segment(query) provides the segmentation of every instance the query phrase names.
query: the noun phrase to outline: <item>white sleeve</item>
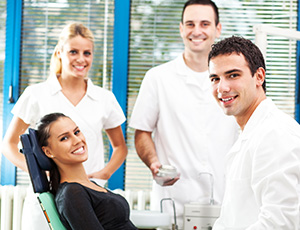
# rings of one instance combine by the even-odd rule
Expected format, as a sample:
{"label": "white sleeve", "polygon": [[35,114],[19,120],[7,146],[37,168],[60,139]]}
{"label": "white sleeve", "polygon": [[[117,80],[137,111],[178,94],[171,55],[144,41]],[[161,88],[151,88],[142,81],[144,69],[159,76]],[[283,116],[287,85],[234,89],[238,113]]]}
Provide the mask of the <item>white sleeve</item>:
{"label": "white sleeve", "polygon": [[135,103],[131,117],[129,126],[135,129],[137,129],[151,132],[155,129],[158,118],[159,110],[158,92],[157,83],[155,80],[157,78],[153,74],[153,69],[150,69],[146,74],[141,85],[137,99]]}
{"label": "white sleeve", "polygon": [[126,119],[122,109],[118,102],[113,93],[109,91],[108,94],[106,105],[107,109],[106,108],[107,114],[103,127],[104,129],[108,129],[115,128],[119,126],[123,123],[124,123]]}
{"label": "white sleeve", "polygon": [[34,96],[33,91],[33,87],[29,85],[24,91],[16,103],[14,107],[11,112],[16,116],[23,120],[26,124],[28,124],[33,127],[35,127],[36,123],[40,118],[40,112],[37,101],[38,98]]}

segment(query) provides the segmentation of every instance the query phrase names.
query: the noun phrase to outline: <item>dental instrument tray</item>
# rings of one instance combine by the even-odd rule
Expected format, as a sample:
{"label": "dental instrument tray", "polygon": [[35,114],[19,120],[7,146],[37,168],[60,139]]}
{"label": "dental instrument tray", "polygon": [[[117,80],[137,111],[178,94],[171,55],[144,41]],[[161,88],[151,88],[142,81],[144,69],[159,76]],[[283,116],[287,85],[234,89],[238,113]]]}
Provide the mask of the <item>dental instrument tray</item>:
{"label": "dental instrument tray", "polygon": [[175,167],[171,165],[162,165],[159,169],[157,174],[156,174],[154,178],[157,183],[161,185],[165,184],[164,183],[173,179],[178,175],[177,171]]}

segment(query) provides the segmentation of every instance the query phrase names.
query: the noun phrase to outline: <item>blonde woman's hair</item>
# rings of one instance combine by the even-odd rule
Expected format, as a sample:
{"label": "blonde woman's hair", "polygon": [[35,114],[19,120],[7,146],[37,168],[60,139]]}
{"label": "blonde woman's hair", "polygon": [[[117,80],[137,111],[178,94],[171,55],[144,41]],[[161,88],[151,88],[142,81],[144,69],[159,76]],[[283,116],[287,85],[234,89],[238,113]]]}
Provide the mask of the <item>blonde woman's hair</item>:
{"label": "blonde woman's hair", "polygon": [[71,23],[66,26],[62,31],[59,37],[58,43],[57,44],[53,52],[50,63],[50,76],[56,76],[62,73],[62,68],[61,59],[57,56],[58,51],[62,51],[64,45],[68,40],[80,35],[80,36],[89,40],[94,44],[94,37],[92,32],[86,27],[83,24],[79,23]]}

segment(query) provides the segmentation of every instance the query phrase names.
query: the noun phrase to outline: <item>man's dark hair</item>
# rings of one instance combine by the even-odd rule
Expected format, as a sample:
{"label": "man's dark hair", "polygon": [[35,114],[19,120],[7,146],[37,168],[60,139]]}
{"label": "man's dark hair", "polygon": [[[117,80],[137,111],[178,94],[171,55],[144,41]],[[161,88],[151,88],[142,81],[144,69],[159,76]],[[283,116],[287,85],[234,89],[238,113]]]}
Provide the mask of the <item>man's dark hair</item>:
{"label": "man's dark hair", "polygon": [[[220,55],[224,55],[228,54],[229,55],[233,53],[240,54],[244,56],[253,77],[257,70],[257,69],[261,67],[265,70],[266,70],[266,68],[264,58],[259,48],[251,41],[242,37],[234,36],[233,36],[222,40],[217,43],[213,45],[208,57],[208,62],[209,64],[210,60]],[[266,81],[264,81],[262,86],[264,91],[266,92]]]}
{"label": "man's dark hair", "polygon": [[188,0],[185,4],[183,8],[181,18],[181,22],[184,23],[183,20],[184,12],[187,6],[192,5],[208,5],[212,7],[214,11],[215,15],[215,25],[217,26],[219,23],[219,15],[218,8],[214,2],[210,0]]}

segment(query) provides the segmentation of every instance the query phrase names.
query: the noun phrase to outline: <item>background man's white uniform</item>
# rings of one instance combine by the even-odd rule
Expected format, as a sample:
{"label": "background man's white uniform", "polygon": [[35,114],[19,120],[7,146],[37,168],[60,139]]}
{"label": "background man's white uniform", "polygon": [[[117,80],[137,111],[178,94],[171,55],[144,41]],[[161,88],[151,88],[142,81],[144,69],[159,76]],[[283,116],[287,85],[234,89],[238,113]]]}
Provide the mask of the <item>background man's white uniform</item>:
{"label": "background man's white uniform", "polygon": [[[175,166],[180,174],[180,179],[172,186],[165,186],[163,187],[153,182],[153,198],[152,202],[158,210],[161,198],[174,198],[178,216],[182,218],[183,210],[183,205],[192,201],[199,201],[206,204],[210,201],[210,176],[206,174],[200,176],[199,174],[203,172],[212,174],[215,182],[214,187],[215,199],[217,203],[221,202],[223,196],[224,186],[224,165],[225,155],[236,139],[238,127],[234,118],[226,116],[217,104],[211,94],[211,87],[207,71],[202,73],[194,72],[185,65],[182,54],[174,60],[154,68],[148,71],[142,84],[132,115],[130,122],[130,126],[136,129],[154,132],[154,141],[159,160],[162,164],[166,164]],[[172,209],[172,205],[168,201],[163,204],[169,203],[165,209]],[[178,222],[182,224],[182,219]]]}

